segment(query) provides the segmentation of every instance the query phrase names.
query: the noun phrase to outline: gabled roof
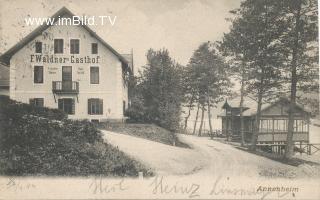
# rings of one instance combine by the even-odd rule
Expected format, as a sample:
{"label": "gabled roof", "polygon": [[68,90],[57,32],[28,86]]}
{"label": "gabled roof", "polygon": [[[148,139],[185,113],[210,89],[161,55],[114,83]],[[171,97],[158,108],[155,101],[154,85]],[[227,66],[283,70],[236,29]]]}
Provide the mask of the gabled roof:
{"label": "gabled roof", "polygon": [[[255,100],[252,98],[247,96],[243,98],[243,107],[246,108],[251,108],[255,105],[257,104]],[[235,108],[235,107],[239,107],[240,105],[240,97],[238,97],[231,99],[227,99],[225,105],[223,106],[227,106]]]}
{"label": "gabled roof", "polygon": [[[8,50],[3,54],[0,57],[0,62],[2,62],[8,65],[10,64],[10,60],[12,56],[27,44],[39,35],[44,31],[52,25],[42,24],[44,25],[42,25],[38,27],[33,31],[21,40],[15,45]],[[127,65],[130,63],[120,54],[108,44],[91,29],[88,26],[84,25],[80,25],[82,26],[95,38],[100,42],[107,48],[115,55],[118,57],[121,62]],[[71,16],[75,16],[72,12],[65,7],[63,7],[55,13],[51,18],[55,19],[55,20],[60,16],[67,15]]]}
{"label": "gabled roof", "polygon": [[[257,112],[257,101],[250,97],[244,97],[243,106],[244,109],[242,113],[243,116],[255,116]],[[264,111],[274,105],[278,103],[280,103],[289,104],[290,102],[288,98],[282,97],[273,102],[263,102],[261,106],[261,111]],[[236,97],[236,98],[230,100],[226,100],[225,104],[221,107],[224,109],[226,108],[224,107],[236,108],[240,108],[240,97]],[[301,104],[297,103],[296,102],[296,107],[300,109],[300,110],[304,112],[309,113]],[[224,111],[219,115],[221,117],[226,116]],[[236,115],[239,116],[239,115],[240,114]]]}

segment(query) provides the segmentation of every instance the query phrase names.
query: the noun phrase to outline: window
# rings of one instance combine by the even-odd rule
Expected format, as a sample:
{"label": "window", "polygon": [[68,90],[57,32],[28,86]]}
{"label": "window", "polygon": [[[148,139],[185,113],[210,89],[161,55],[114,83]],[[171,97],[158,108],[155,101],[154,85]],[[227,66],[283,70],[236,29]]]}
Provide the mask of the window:
{"label": "window", "polygon": [[274,132],[285,132],[287,131],[287,127],[288,121],[284,119],[276,119],[278,120],[274,120]]}
{"label": "window", "polygon": [[44,107],[44,99],[42,98],[31,98],[33,99],[29,99],[29,104],[37,107]]}
{"label": "window", "polygon": [[61,99],[58,99],[58,107],[59,109],[64,111],[66,113],[71,115],[75,114],[75,102],[73,98],[65,98]]}
{"label": "window", "polygon": [[92,47],[91,45],[92,49],[91,47],[92,53],[93,54],[98,54],[98,44],[96,43],[92,43]]}
{"label": "window", "polygon": [[54,39],[54,52],[55,54],[62,53],[63,53],[63,47],[64,49],[63,44],[63,39]]}
{"label": "window", "polygon": [[306,121],[299,119],[297,120],[293,120],[295,121],[294,124],[294,132],[307,132],[308,130],[308,123]]}
{"label": "window", "polygon": [[91,98],[93,99],[88,99],[88,114],[93,115],[102,115],[103,113],[103,99],[99,99]]}
{"label": "window", "polygon": [[79,41],[79,39],[71,39],[70,42],[70,53],[73,54],[79,54],[79,44],[80,46]]}
{"label": "window", "polygon": [[273,121],[268,119],[262,119],[264,120],[260,120],[260,127],[259,132],[264,132],[262,133],[271,132],[273,131]]}
{"label": "window", "polygon": [[99,84],[99,67],[90,67],[90,83],[93,84]]}
{"label": "window", "polygon": [[34,83],[43,83],[44,79],[43,81],[43,66],[34,66]]}
{"label": "window", "polygon": [[42,42],[36,42],[35,45],[35,53],[42,53]]}

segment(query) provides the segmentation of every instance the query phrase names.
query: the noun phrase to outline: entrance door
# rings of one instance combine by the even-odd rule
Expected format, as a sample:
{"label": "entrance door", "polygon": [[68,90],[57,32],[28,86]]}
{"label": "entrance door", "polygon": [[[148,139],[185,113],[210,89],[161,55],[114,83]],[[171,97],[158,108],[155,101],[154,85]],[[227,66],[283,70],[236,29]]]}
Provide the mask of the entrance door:
{"label": "entrance door", "polygon": [[63,66],[62,69],[62,90],[72,90],[72,66]]}

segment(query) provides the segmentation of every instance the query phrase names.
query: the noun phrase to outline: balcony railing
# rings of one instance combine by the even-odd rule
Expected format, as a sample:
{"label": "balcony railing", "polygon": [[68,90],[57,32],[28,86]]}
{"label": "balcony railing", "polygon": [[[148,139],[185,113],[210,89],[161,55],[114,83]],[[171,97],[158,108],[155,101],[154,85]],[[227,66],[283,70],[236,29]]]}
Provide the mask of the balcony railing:
{"label": "balcony railing", "polygon": [[53,93],[62,94],[78,94],[79,92],[79,82],[71,81],[53,81],[52,84],[52,89]]}

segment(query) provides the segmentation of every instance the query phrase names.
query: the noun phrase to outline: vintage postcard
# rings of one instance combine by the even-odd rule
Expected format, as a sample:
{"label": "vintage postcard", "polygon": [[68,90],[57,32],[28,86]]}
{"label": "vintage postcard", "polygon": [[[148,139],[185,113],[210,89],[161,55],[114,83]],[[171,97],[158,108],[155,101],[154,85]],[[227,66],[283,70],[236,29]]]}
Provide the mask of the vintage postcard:
{"label": "vintage postcard", "polygon": [[319,102],[319,50],[318,1],[314,0],[0,0],[0,200],[15,199],[231,199],[275,199],[320,200],[320,125]]}

